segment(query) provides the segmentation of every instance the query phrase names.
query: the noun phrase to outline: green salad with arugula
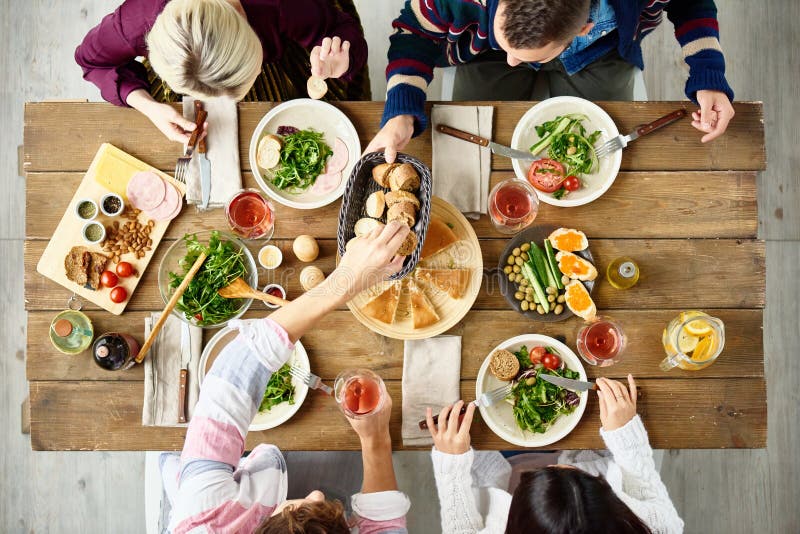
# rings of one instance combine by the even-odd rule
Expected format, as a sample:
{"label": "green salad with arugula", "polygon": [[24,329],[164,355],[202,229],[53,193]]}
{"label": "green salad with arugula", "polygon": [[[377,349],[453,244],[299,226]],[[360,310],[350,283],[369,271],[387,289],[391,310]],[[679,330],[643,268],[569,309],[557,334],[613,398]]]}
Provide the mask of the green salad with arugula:
{"label": "green salad with arugula", "polygon": [[580,379],[579,373],[568,369],[553,347],[535,347],[529,352],[526,346],[522,346],[519,351],[513,352],[520,363],[521,372],[515,380],[510,394],[506,400],[513,405],[513,415],[518,426],[523,430],[535,433],[545,433],[559,417],[573,413],[580,401],[580,397],[574,392],[539,379],[537,375],[546,374],[572,379]]}
{"label": "green salad with arugula", "polygon": [[274,173],[271,182],[278,188],[282,190],[304,190],[313,185],[317,177],[322,174],[327,160],[333,152],[330,146],[325,143],[323,134],[313,130],[297,130],[292,127],[293,133],[289,133],[283,137],[283,145],[280,155],[280,160],[278,168]]}
{"label": "green salad with arugula", "polygon": [[207,247],[199,241],[196,234],[185,234],[184,239],[187,251],[186,255],[179,263],[183,274],[169,272],[170,287],[174,289],[180,285],[189,270],[203,251],[207,254],[207,258],[188,285],[175,307],[179,311],[184,313],[186,318],[202,326],[217,325],[233,317],[239,312],[242,305],[242,299],[226,299],[216,292],[238,278],[247,278],[247,274],[245,253],[233,242],[225,239],[216,231],[212,231]]}
{"label": "green salad with arugula", "polygon": [[259,412],[265,412],[278,405],[287,402],[292,406],[294,403],[294,397],[295,389],[290,372],[290,366],[287,362],[279,370],[272,374],[268,383],[261,403],[259,407]]}
{"label": "green salad with arugula", "polygon": [[540,140],[529,148],[534,157],[547,148],[549,158],[559,162],[565,167],[565,175],[591,174],[597,169],[598,161],[594,145],[601,135],[601,131],[587,132],[582,122],[588,120],[587,116],[580,114],[563,115],[534,127]]}

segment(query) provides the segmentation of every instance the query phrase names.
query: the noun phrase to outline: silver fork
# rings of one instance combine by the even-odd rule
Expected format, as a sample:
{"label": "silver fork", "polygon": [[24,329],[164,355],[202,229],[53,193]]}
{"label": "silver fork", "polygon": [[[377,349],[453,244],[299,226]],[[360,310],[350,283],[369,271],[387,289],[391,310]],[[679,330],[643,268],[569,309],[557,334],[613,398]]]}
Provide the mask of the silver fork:
{"label": "silver fork", "polygon": [[183,156],[179,157],[176,163],[175,175],[174,176],[177,181],[186,184],[186,178],[188,173],[189,165],[203,125],[207,116],[207,112],[203,110],[198,110],[195,115],[195,129],[191,135]]}
{"label": "silver fork", "polygon": [[687,112],[683,109],[680,109],[657,119],[651,123],[637,126],[635,130],[628,135],[624,136],[620,135],[612,138],[596,149],[596,155],[598,159],[624,148],[631,142],[641,137],[678,120],[686,116]]}
{"label": "silver fork", "polygon": [[[488,407],[506,398],[511,392],[513,384],[510,382],[503,386],[490,391],[483,394],[471,403],[478,407]],[[422,430],[428,429],[427,420],[419,421],[419,428]],[[460,409],[460,415],[464,414],[469,403],[467,403]],[[434,415],[433,420],[434,424],[438,424],[438,415]]]}
{"label": "silver fork", "polygon": [[293,364],[290,368],[290,375],[305,384],[311,389],[318,389],[330,396],[333,396],[333,389],[323,383],[320,377],[303,368]]}

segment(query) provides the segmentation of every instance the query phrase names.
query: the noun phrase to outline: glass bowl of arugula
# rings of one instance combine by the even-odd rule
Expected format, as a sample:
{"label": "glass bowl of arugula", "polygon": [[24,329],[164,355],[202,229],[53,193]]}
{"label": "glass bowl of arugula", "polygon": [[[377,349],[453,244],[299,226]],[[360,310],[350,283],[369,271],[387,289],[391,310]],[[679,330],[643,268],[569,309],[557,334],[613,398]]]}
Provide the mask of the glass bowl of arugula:
{"label": "glass bowl of arugula", "polygon": [[513,383],[511,394],[504,400],[488,407],[480,407],[481,416],[489,427],[497,436],[510,443],[524,447],[544,447],[562,439],[577,426],[585,410],[589,392],[573,392],[537,378],[540,373],[549,374],[583,381],[587,380],[586,372],[578,356],[564,344],[553,338],[537,334],[525,334],[503,341],[488,354],[479,371],[476,382],[476,395],[479,396],[509,383],[498,379],[488,371],[490,359],[494,351],[503,349],[513,352],[520,362],[520,371]]}
{"label": "glass bowl of arugula", "polygon": [[167,251],[159,266],[158,281],[159,290],[164,303],[167,303],[200,253],[205,250],[208,256],[204,263],[191,281],[172,312],[186,322],[204,328],[218,328],[226,325],[228,321],[242,316],[252,303],[252,299],[225,299],[216,292],[237,278],[242,278],[252,287],[257,287],[258,278],[257,269],[253,256],[247,247],[241,240],[230,234],[215,230],[186,234],[183,238],[176,241]]}

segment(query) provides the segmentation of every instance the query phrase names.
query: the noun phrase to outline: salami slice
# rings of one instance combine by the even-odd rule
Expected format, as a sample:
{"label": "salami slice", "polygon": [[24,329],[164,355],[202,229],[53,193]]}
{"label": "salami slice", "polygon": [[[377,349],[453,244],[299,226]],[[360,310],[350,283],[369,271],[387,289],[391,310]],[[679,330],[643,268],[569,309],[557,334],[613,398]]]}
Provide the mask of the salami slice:
{"label": "salami slice", "polygon": [[160,205],[165,199],[167,192],[167,185],[165,181],[155,173],[148,171],[142,171],[133,175],[129,181],[126,190],[126,195],[131,205],[138,209],[145,211],[154,209]]}
{"label": "salami slice", "polygon": [[349,157],[349,151],[345,142],[338,138],[336,138],[332,156],[328,160],[325,171],[328,174],[333,174],[342,171],[348,163]]}
{"label": "salami slice", "polygon": [[168,220],[178,214],[181,208],[182,199],[180,193],[171,184],[167,184],[166,190],[167,192],[162,203],[152,210],[147,211],[147,216],[152,219],[158,221]]}
{"label": "salami slice", "polygon": [[310,191],[315,194],[324,195],[334,191],[341,184],[342,172],[335,172],[333,173],[328,173],[319,175],[316,180]]}

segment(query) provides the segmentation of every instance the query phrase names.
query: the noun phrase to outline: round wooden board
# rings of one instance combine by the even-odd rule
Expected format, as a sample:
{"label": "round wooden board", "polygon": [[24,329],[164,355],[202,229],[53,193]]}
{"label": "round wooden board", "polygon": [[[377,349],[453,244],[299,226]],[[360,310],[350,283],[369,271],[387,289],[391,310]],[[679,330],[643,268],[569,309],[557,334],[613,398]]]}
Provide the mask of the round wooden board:
{"label": "round wooden board", "polygon": [[[439,321],[425,328],[414,329],[412,319],[409,292],[406,281],[385,282],[367,290],[354,297],[347,305],[355,317],[364,325],[376,333],[395,339],[423,339],[435,336],[450,329],[462,319],[472,307],[479,292],[483,276],[483,262],[479,241],[470,223],[454,206],[437,197],[432,197],[431,210],[431,218],[436,217],[450,225],[453,231],[460,240],[442,251],[426,259],[421,259],[417,266],[435,268],[470,268],[471,277],[464,295],[461,299],[454,299],[430,284],[415,280],[419,287],[423,289],[440,317]],[[394,324],[388,324],[372,319],[361,312],[361,308],[374,296],[381,292],[392,283],[402,283],[403,287]]]}

